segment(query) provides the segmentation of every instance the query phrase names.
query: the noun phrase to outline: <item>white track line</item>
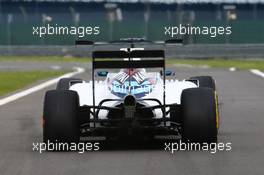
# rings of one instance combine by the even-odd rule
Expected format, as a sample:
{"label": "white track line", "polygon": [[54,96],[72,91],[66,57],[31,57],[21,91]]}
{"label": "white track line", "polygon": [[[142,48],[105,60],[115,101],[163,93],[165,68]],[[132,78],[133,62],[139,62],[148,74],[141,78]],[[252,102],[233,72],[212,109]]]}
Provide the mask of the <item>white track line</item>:
{"label": "white track line", "polygon": [[5,104],[9,103],[23,97],[31,94],[38,91],[43,89],[56,83],[62,78],[68,78],[84,72],[86,70],[84,69],[79,67],[75,67],[74,70],[76,71],[68,73],[56,78],[45,82],[33,87],[18,93],[12,95],[2,99],[0,99],[0,106],[4,105]]}
{"label": "white track line", "polygon": [[257,69],[251,69],[250,72],[263,78],[264,78],[264,73]]}
{"label": "white track line", "polygon": [[236,69],[235,67],[231,67],[230,66],[229,71],[233,72],[237,70]]}
{"label": "white track line", "polygon": [[55,66],[51,66],[51,69],[58,70],[62,68],[59,66],[53,65]]}

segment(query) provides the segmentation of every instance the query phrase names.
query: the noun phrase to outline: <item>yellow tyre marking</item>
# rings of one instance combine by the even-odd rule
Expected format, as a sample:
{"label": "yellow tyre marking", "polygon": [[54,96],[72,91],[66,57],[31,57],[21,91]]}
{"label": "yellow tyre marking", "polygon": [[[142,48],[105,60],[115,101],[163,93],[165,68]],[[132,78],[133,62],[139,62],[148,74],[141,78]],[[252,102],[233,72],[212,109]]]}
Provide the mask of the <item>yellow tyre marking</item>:
{"label": "yellow tyre marking", "polygon": [[219,128],[219,124],[220,126],[219,121],[219,114],[218,101],[218,96],[216,90],[215,93],[215,97],[216,111],[216,123],[217,131]]}

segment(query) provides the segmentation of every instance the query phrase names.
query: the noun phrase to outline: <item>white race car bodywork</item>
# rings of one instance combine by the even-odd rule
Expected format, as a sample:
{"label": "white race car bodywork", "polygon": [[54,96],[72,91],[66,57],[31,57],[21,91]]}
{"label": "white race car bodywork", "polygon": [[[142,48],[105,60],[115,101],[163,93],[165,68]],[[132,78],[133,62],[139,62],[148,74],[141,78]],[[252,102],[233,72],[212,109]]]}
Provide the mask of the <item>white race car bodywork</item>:
{"label": "white race car bodywork", "polygon": [[[175,80],[166,80],[165,90],[166,96],[165,100],[166,104],[181,104],[181,95],[183,90],[189,88],[194,88],[199,87],[194,83],[189,81],[181,80],[183,81]],[[80,106],[91,105],[89,106],[93,105],[92,82],[93,81],[88,81],[90,82],[84,82],[75,84],[70,87],[70,90],[76,91],[78,93]],[[109,90],[107,81],[106,80],[104,81],[95,81],[95,105],[98,105],[102,100],[107,99],[115,99],[120,98],[115,95]],[[158,78],[156,83],[155,86],[152,91],[148,93],[143,97],[141,99],[149,98],[153,98],[158,99],[162,104],[163,102],[163,81],[161,78],[159,73],[154,73]],[[156,115],[156,119],[162,117],[162,113],[161,109],[157,109],[155,111]],[[106,111],[101,110],[99,114],[99,118],[104,118],[106,115],[107,111]],[[109,107],[113,106],[116,102],[111,101],[109,102],[104,103],[104,106],[109,106]],[[158,105],[157,102],[153,101],[146,101],[147,104],[151,106]],[[108,75],[112,77],[114,73]],[[152,75],[154,74],[152,73],[148,73],[146,74]]]}

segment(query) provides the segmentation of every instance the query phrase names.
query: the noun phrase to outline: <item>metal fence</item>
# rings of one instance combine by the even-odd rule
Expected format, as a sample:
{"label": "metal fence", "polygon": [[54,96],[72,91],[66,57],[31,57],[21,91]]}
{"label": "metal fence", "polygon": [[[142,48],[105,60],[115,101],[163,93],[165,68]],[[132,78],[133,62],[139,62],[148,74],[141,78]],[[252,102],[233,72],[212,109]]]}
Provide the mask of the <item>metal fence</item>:
{"label": "metal fence", "polygon": [[[207,58],[224,58],[255,59],[264,59],[264,44],[234,44],[236,45],[230,44],[198,44],[194,45],[172,46],[165,47],[166,58],[179,58],[183,59],[188,58],[196,59]],[[88,46],[0,46],[0,56],[63,56],[86,57],[91,57],[91,52],[93,48]],[[108,49],[110,50],[113,49],[117,49],[120,47],[110,46],[103,46],[96,49],[100,49],[104,50]],[[147,49],[151,46],[142,46]],[[153,46],[151,49],[155,49]],[[155,47],[160,47],[159,45]]]}
{"label": "metal fence", "polygon": [[45,36],[41,38],[32,34],[33,33],[32,26],[44,26],[48,24],[54,25],[56,24],[64,26],[100,26],[101,30],[100,35],[94,36],[87,36],[86,40],[107,41],[127,37],[145,37],[151,40],[164,40],[169,38],[164,35],[164,26],[176,26],[180,24],[189,24],[195,26],[232,26],[232,35],[229,37],[221,36],[214,38],[201,35],[195,35],[186,37],[188,43],[264,43],[264,4],[235,4],[231,5],[221,4],[173,4],[169,5],[163,4],[150,4],[146,3],[124,4],[125,3],[108,5],[104,3],[76,3],[70,2],[66,3],[30,1],[32,2],[0,1],[0,45],[73,45],[77,36]]}

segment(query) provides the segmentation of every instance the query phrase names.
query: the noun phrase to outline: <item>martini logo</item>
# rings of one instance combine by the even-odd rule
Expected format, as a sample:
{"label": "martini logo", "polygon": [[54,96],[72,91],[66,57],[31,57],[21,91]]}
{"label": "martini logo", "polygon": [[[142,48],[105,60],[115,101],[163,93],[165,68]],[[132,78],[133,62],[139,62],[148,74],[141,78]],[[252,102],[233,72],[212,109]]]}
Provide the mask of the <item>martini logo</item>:
{"label": "martini logo", "polygon": [[139,84],[140,84],[147,78],[140,72],[138,72],[134,74],[133,77]]}
{"label": "martini logo", "polygon": [[146,78],[146,76],[140,72],[134,72],[133,75],[129,76],[126,72],[122,72],[118,73],[115,77],[115,79],[121,83],[122,84],[124,84],[126,80],[127,81],[130,77],[130,80],[133,79],[139,84],[143,83]]}
{"label": "martini logo", "polygon": [[129,77],[129,75],[124,72],[122,72],[118,73],[115,77],[115,79],[119,81],[119,82],[123,84]]}

